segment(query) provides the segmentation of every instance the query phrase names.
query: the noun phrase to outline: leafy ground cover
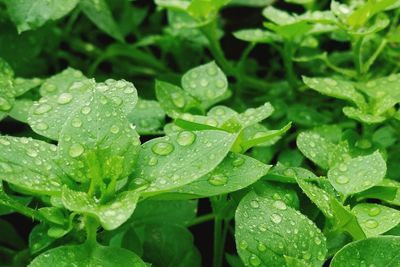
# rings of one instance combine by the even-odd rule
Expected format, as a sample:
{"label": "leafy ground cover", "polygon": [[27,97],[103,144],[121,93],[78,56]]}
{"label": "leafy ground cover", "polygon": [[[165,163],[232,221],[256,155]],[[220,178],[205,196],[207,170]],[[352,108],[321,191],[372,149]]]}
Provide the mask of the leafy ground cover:
{"label": "leafy ground cover", "polygon": [[382,0],[317,1],[309,0],[193,0],[117,1],[95,0],[0,0],[0,266],[97,266],[212,267],[271,266],[303,267],[308,266],[343,266],[400,267],[400,159],[399,155],[400,109],[400,0]]}

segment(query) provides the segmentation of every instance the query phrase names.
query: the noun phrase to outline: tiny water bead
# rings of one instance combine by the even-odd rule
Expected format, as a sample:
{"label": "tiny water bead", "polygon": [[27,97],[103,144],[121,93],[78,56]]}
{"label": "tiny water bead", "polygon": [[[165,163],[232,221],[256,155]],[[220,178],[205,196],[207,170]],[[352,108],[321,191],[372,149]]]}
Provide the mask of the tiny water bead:
{"label": "tiny water bead", "polygon": [[170,143],[166,142],[159,142],[155,144],[151,147],[152,152],[158,155],[165,156],[169,154],[174,150],[174,146]]}
{"label": "tiny water bead", "polygon": [[182,146],[187,146],[193,144],[196,138],[196,136],[193,132],[187,131],[181,131],[177,136],[177,143]]}
{"label": "tiny water bead", "polygon": [[78,157],[82,155],[84,151],[84,147],[80,144],[75,144],[71,145],[71,146],[69,150],[69,155],[73,158],[74,158]]}
{"label": "tiny water bead", "polygon": [[244,250],[248,248],[248,243],[244,240],[243,240],[239,242],[239,245],[240,249]]}
{"label": "tiny water bead", "polygon": [[58,103],[63,105],[66,104],[70,103],[71,102],[73,98],[72,94],[68,93],[63,93],[61,94],[60,94],[57,100]]}
{"label": "tiny water bead", "polygon": [[9,111],[7,110],[11,109],[12,106],[10,102],[6,99],[2,97],[0,97],[0,110],[5,111]]}
{"label": "tiny water bead", "polygon": [[287,208],[286,204],[284,204],[286,203],[280,200],[276,200],[273,205],[274,207],[280,210],[286,210]]}
{"label": "tiny water bead", "polygon": [[253,208],[259,208],[259,206],[260,206],[258,201],[257,200],[253,200],[250,202],[250,206]]}
{"label": "tiny water bead", "polygon": [[83,107],[81,111],[82,113],[82,114],[86,115],[90,113],[91,112],[91,108],[88,106],[84,106],[86,107]]}
{"label": "tiny water bead", "polygon": [[117,125],[112,125],[110,129],[110,132],[114,134],[115,134],[119,133],[120,129]]}
{"label": "tiny water bead", "polygon": [[279,224],[282,220],[282,218],[279,214],[273,213],[270,217],[271,221],[275,223],[275,224]]}
{"label": "tiny water bead", "polygon": [[264,244],[260,242],[257,246],[257,250],[261,252],[263,252],[267,250],[267,248]]}
{"label": "tiny water bead", "polygon": [[245,161],[245,159],[238,157],[240,158],[237,158],[232,161],[232,165],[235,167],[239,167],[243,165]]}
{"label": "tiny water bead", "polygon": [[171,94],[171,98],[174,105],[179,108],[183,108],[185,106],[186,102],[184,97],[181,93],[175,92]]}
{"label": "tiny water bead", "polygon": [[371,229],[375,228],[379,226],[379,223],[374,219],[370,219],[364,222],[365,226]]}
{"label": "tiny water bead", "polygon": [[368,215],[372,216],[376,216],[380,214],[381,210],[379,207],[373,207],[369,209],[368,214]]}
{"label": "tiny water bead", "polygon": [[349,182],[349,178],[345,176],[341,175],[342,176],[338,176],[335,180],[338,184],[347,184]]}
{"label": "tiny water bead", "polygon": [[227,176],[226,176],[223,174],[213,174],[215,175],[211,175],[211,176],[208,180],[208,181],[211,185],[218,186],[222,186],[226,184],[228,180]]}
{"label": "tiny water bead", "polygon": [[255,266],[260,266],[262,262],[261,261],[259,257],[257,255],[253,254],[251,256],[250,254],[249,262],[251,265],[257,267]]}
{"label": "tiny water bead", "polygon": [[41,131],[47,130],[49,127],[46,123],[42,122],[39,123],[35,125],[37,126],[35,126],[36,128],[37,129]]}
{"label": "tiny water bead", "polygon": [[34,110],[34,114],[39,115],[44,114],[50,111],[53,108],[50,105],[46,104],[41,104]]}

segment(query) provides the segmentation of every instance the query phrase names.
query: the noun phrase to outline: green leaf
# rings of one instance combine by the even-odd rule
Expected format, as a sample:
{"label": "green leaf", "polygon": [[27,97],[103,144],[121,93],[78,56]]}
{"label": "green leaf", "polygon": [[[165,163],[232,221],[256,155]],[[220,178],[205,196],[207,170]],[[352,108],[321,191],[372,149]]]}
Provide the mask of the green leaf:
{"label": "green leaf", "polygon": [[356,193],[366,190],[380,183],[383,179],[386,173],[386,163],[379,152],[377,151],[369,155],[357,157],[346,161],[330,169],[327,176],[329,180],[335,189],[347,196]]}
{"label": "green leaf", "polygon": [[59,19],[68,14],[77,4],[79,0],[72,0],[67,2],[60,0],[39,0],[35,1],[17,0],[6,0],[5,3],[7,6],[7,10],[9,15],[11,19],[17,27],[19,33],[24,31],[36,29],[42,26],[48,21],[54,21]]}
{"label": "green leaf", "polygon": [[369,114],[368,114],[363,111],[362,110],[351,107],[344,107],[343,109],[343,113],[348,117],[367,124],[373,124],[380,123],[386,120],[386,117],[377,115]]}
{"label": "green leaf", "polygon": [[47,225],[42,223],[35,226],[32,230],[29,235],[29,248],[32,254],[35,254],[43,250],[51,245],[56,239],[52,237],[48,236],[47,231],[48,231],[48,227]]}
{"label": "green leaf", "polygon": [[284,25],[291,24],[296,22],[296,19],[292,16],[286,12],[278,9],[271,6],[269,6],[262,10],[262,15],[269,20],[278,25]]}
{"label": "green leaf", "polygon": [[400,206],[400,182],[393,180],[389,179],[385,179],[379,184],[385,186],[393,187],[397,188],[395,196],[392,200],[385,200],[389,203],[395,205]]}
{"label": "green leaf", "polygon": [[192,0],[187,8],[187,12],[194,18],[198,20],[207,22],[212,20],[217,16],[219,9],[230,1],[231,0]]}
{"label": "green leaf", "polygon": [[0,136],[0,179],[8,182],[31,192],[43,194],[58,194],[61,190],[61,179],[62,173],[54,161],[56,154],[56,146],[42,141],[35,140],[28,138],[21,138],[4,136]]}
{"label": "green leaf", "polygon": [[[67,91],[61,92],[57,94],[44,96],[39,101],[35,103],[31,109],[28,121],[33,130],[38,133],[51,139],[58,140],[62,127],[66,120],[77,113],[81,112],[82,117],[91,113],[91,109],[85,105],[90,102],[93,94],[100,94],[116,106],[122,109],[122,114],[127,115],[134,109],[138,98],[136,88],[130,83],[123,80],[116,81],[111,79],[101,83],[95,84],[94,80],[86,80],[75,82],[69,87],[57,87],[63,89],[67,88]],[[63,75],[59,78],[62,79]]]}
{"label": "green leaf", "polygon": [[239,190],[240,189],[245,188],[258,180],[268,172],[270,165],[266,165],[250,157],[244,155],[233,153],[229,153],[228,155],[213,171],[189,184],[188,184],[173,191],[179,193],[184,193],[198,197],[209,197],[215,195],[220,195]]}
{"label": "green leaf", "polygon": [[81,71],[69,67],[58,74],[52,76],[44,81],[40,88],[40,93],[42,96],[57,95],[61,93],[68,92],[71,86],[73,86],[76,82],[75,86],[79,85],[79,82],[83,82],[88,79],[83,75]]}
{"label": "green leaf", "polygon": [[53,249],[47,251],[35,258],[28,266],[31,267],[56,266],[65,267],[74,266],[109,266],[132,267],[147,267],[147,265],[134,253],[125,249],[110,247],[106,247],[98,245],[97,244],[93,247],[88,244],[83,245],[67,246],[63,246]]}
{"label": "green leaf", "polygon": [[173,118],[178,117],[180,113],[184,113],[188,109],[193,106],[196,107],[200,105],[197,101],[186,92],[179,87],[169,83],[161,81],[156,80],[155,88],[156,92],[156,96],[161,106],[165,112],[169,116]]}
{"label": "green leaf", "polygon": [[235,239],[238,252],[245,265],[254,266],[286,266],[285,256],[304,261],[309,266],[321,266],[325,260],[326,248],[326,239],[318,228],[308,219],[303,215],[292,208],[287,206],[283,201],[260,197],[254,192],[249,192],[241,201],[237,209],[235,218],[236,224]]}
{"label": "green leaf", "polygon": [[12,86],[13,78],[14,74],[13,71],[6,61],[5,61],[0,58],[0,111],[1,113],[5,113],[11,110],[15,100],[14,97],[15,97]]}
{"label": "green leaf", "polygon": [[297,136],[296,143],[298,148],[303,154],[305,156],[319,166],[324,169],[329,169],[330,165],[330,154],[335,150],[335,145],[324,138],[315,132],[307,131],[309,132],[302,132]]}
{"label": "green leaf", "polygon": [[219,101],[226,96],[228,88],[228,82],[226,77],[222,70],[218,67],[214,61],[200,66],[199,66],[188,71],[182,76],[182,88],[192,96],[202,102],[206,102],[208,107],[215,103]]}
{"label": "green leaf", "polygon": [[267,44],[281,41],[281,38],[275,34],[269,31],[265,31],[260,29],[247,29],[243,30],[240,30],[233,33],[234,37],[238,38],[237,39],[249,42],[256,43],[267,43]]}
{"label": "green leaf", "polygon": [[151,262],[153,267],[163,267],[168,266],[185,267],[189,266],[194,267],[201,267],[201,259],[200,254],[193,242],[193,237],[189,230],[181,226],[165,224],[161,222],[161,224],[155,225],[146,225],[145,227],[144,244],[143,242],[144,252],[143,259],[146,261]]}
{"label": "green leaf", "polygon": [[97,27],[120,42],[124,42],[124,39],[114,19],[106,1],[104,0],[82,0],[78,3],[80,7],[84,13]]}
{"label": "green leaf", "polygon": [[[109,90],[108,86],[100,84],[96,86],[96,90],[90,93],[84,106],[71,112],[70,116],[65,122],[60,135],[58,154],[59,161],[64,171],[76,181],[85,182],[92,180],[96,180],[111,179],[111,185],[121,178],[125,178],[132,172],[140,147],[140,143],[139,136],[128,121],[119,107],[115,103],[115,98],[109,98],[106,94],[100,93],[104,90]],[[133,90],[133,86],[128,88]]]}
{"label": "green leaf", "polygon": [[10,110],[8,115],[14,119],[19,121],[22,122],[27,123],[28,121],[29,114],[30,110],[34,103],[35,102],[29,99],[16,99],[12,109]]}
{"label": "green leaf", "polygon": [[245,127],[250,126],[263,120],[269,117],[274,111],[274,109],[272,105],[268,102],[265,103],[265,104],[256,108],[250,108],[245,111],[245,112],[238,114],[238,118],[242,126]]}
{"label": "green leaf", "polygon": [[179,133],[164,137],[156,138],[144,143],[132,177],[134,177],[134,184],[141,185],[145,184],[149,187],[145,190],[149,193],[154,192],[171,190],[192,182],[213,170],[225,157],[228,153],[236,137],[236,136],[223,131],[211,130],[203,131],[183,131]]}
{"label": "green leaf", "polygon": [[193,200],[155,200],[147,199],[147,200],[139,202],[131,219],[130,219],[135,226],[140,226],[146,224],[167,224],[184,226],[190,222],[196,217],[197,207],[197,201]]}
{"label": "green leaf", "polygon": [[328,193],[324,190],[318,187],[312,183],[307,182],[300,178],[297,180],[298,184],[303,191],[307,196],[321,211],[324,215],[326,217],[333,222],[335,226],[347,232],[355,239],[361,239],[366,238],[362,228],[359,224],[355,215],[349,210],[344,207],[335,197]]}
{"label": "green leaf", "polygon": [[360,109],[364,109],[366,107],[366,103],[365,99],[362,94],[357,91],[354,87],[354,85],[350,82],[338,79],[330,78],[310,78],[303,76],[303,80],[306,85],[312,89],[322,94],[336,98],[352,102],[357,105]]}
{"label": "green leaf", "polygon": [[358,266],[362,263],[368,266],[378,266],[395,267],[400,265],[400,260],[399,256],[400,250],[400,237],[394,236],[383,236],[379,237],[375,237],[353,242],[343,247],[333,258],[330,267],[337,267]]}
{"label": "green leaf", "polygon": [[138,103],[133,111],[128,116],[129,121],[136,125],[136,129],[139,134],[150,134],[159,132],[162,128],[165,122],[165,114],[158,101],[139,99]]}
{"label": "green leaf", "polygon": [[32,89],[38,87],[42,82],[42,80],[38,78],[27,79],[23,78],[18,78],[14,79],[14,85],[13,90],[14,92],[16,97],[21,96]]}
{"label": "green leaf", "polygon": [[92,215],[98,218],[103,228],[107,230],[112,230],[118,227],[126,221],[132,214],[136,206],[139,197],[139,193],[134,191],[125,191],[116,195],[115,198],[103,204],[97,203],[95,199],[84,192],[75,191],[64,187],[62,191],[62,201],[64,206],[68,209],[75,212]]}
{"label": "green leaf", "polygon": [[370,203],[360,203],[353,207],[352,211],[356,216],[367,237],[377,236],[384,233],[388,231],[400,223],[400,211],[382,205]]}

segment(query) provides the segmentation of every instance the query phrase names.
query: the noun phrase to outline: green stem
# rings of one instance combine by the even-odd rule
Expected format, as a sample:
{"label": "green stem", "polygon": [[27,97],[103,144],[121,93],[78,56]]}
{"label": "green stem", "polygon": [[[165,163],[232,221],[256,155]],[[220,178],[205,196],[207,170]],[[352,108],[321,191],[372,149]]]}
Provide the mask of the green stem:
{"label": "green stem", "polygon": [[85,218],[85,222],[87,237],[86,243],[92,246],[94,246],[96,243],[97,245],[97,231],[98,223],[96,219],[88,215],[86,215]]}
{"label": "green stem", "polygon": [[215,218],[215,214],[211,213],[209,214],[208,214],[197,217],[192,221],[185,226],[189,227],[193,226],[207,222],[213,220]]}
{"label": "green stem", "polygon": [[363,74],[369,73],[368,72],[370,68],[376,60],[385,47],[386,47],[387,41],[386,39],[383,39],[379,46],[367,61],[364,66],[362,72],[363,70]]}
{"label": "green stem", "polygon": [[362,51],[363,37],[358,37],[352,44],[353,51],[354,55],[354,63],[357,73],[358,78],[361,79],[362,75],[363,65]]}
{"label": "green stem", "polygon": [[222,232],[223,222],[220,218],[216,217],[214,223],[214,237],[213,248],[214,252],[213,263],[213,267],[221,267],[222,265],[222,259],[223,247]]}
{"label": "green stem", "polygon": [[281,51],[282,56],[287,78],[290,85],[292,89],[296,89],[297,87],[297,79],[294,71],[293,60],[292,61],[293,55],[293,46],[291,41],[285,41],[284,43],[284,47]]}

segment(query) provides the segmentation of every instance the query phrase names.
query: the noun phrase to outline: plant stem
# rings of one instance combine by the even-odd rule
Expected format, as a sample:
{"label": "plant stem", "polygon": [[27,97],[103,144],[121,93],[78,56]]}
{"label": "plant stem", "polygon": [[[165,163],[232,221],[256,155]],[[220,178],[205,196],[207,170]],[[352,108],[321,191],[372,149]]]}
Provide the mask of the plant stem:
{"label": "plant stem", "polygon": [[215,218],[214,225],[214,229],[213,248],[213,267],[221,267],[222,265],[222,258],[223,246],[224,242],[222,239],[222,232],[223,222],[220,218],[216,217]]}
{"label": "plant stem", "polygon": [[211,213],[209,214],[203,215],[195,218],[193,221],[190,222],[185,226],[189,227],[204,223],[205,222],[213,220],[215,218],[215,214]]}
{"label": "plant stem", "polygon": [[384,38],[378,47],[375,51],[367,61],[364,66],[363,70],[363,74],[369,73],[368,72],[370,68],[376,60],[385,47],[386,47],[387,42],[386,38],[385,40]]}
{"label": "plant stem", "polygon": [[353,51],[354,55],[354,62],[357,73],[358,78],[361,79],[363,67],[362,51],[361,51],[363,40],[364,40],[363,37],[358,37],[352,44]]}
{"label": "plant stem", "polygon": [[287,78],[290,85],[292,89],[296,89],[297,85],[297,79],[294,71],[293,60],[292,61],[293,53],[293,47],[291,42],[289,41],[285,41],[284,43],[284,47],[281,51],[282,56]]}
{"label": "plant stem", "polygon": [[92,246],[94,246],[97,242],[97,231],[98,223],[96,219],[88,215],[86,215],[85,218],[85,222],[87,237],[86,243],[87,243]]}

